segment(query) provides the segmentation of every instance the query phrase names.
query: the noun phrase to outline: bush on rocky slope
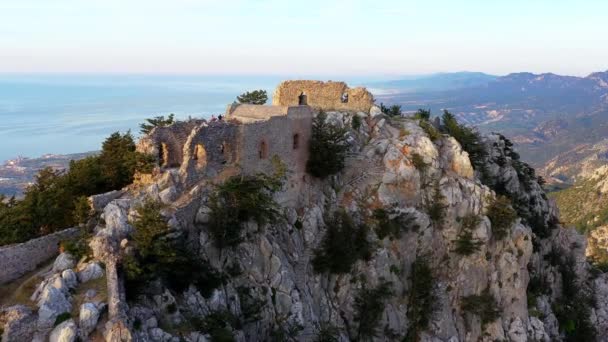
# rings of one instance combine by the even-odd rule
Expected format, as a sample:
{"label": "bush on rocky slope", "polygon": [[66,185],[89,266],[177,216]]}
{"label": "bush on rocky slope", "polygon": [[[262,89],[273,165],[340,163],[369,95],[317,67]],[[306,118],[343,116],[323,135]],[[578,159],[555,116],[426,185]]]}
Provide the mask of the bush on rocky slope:
{"label": "bush on rocky slope", "polygon": [[491,203],[487,209],[486,214],[490,220],[492,225],[492,234],[499,240],[507,236],[513,224],[517,218],[517,214],[514,209],[511,208],[511,202],[506,196],[497,196]]}
{"label": "bush on rocky slope", "polygon": [[327,122],[327,116],[324,112],[320,112],[313,120],[312,127],[312,133],[309,145],[309,157],[306,167],[307,172],[316,177],[320,178],[324,178],[337,173],[341,171],[344,167],[345,154],[348,148],[346,140],[347,129]]}
{"label": "bush on rocky slope", "polygon": [[476,170],[483,174],[485,166],[485,160],[487,153],[480,134],[472,128],[459,124],[453,114],[444,109],[444,113],[442,117],[442,131],[455,138],[460,144],[463,150],[465,150],[469,155],[469,159]]}
{"label": "bush on rocky slope", "polygon": [[327,219],[327,230],[319,248],[315,250],[313,261],[314,270],[319,273],[327,272],[339,274],[350,273],[353,266],[358,260],[368,260],[372,257],[373,250],[372,246],[368,239],[367,235],[369,230],[367,226],[362,224],[358,225],[353,220],[346,211],[341,210],[333,214],[333,216]]}
{"label": "bush on rocky slope", "polygon": [[387,210],[383,208],[374,209],[373,218],[376,224],[375,229],[377,236],[381,240],[388,236],[391,240],[400,239],[404,232],[417,231],[419,226],[416,222],[416,217],[410,213],[402,213],[395,210]]}
{"label": "bush on rocky slope", "polygon": [[195,285],[203,296],[208,296],[214,288],[220,285],[221,281],[220,275],[206,261],[201,259],[197,254],[187,250],[184,242],[169,236],[170,231],[166,221],[160,212],[162,206],[157,202],[148,200],[137,209],[137,217],[132,223],[135,230],[132,235],[132,244],[135,250],[124,256],[122,266],[126,279],[127,296],[132,299],[136,293],[144,293],[148,284],[157,279],[162,280],[164,284],[171,289],[180,292],[184,290],[191,284]]}
{"label": "bush on rocky slope", "polygon": [[354,317],[354,321],[358,322],[357,336],[359,340],[365,340],[378,336],[378,325],[385,307],[386,302],[393,294],[391,282],[383,282],[373,288],[364,288],[360,290],[355,298],[354,308],[355,312]]}
{"label": "bush on rocky slope", "polygon": [[217,247],[232,247],[238,245],[243,239],[242,234],[243,224],[252,219],[260,225],[274,221],[278,214],[278,208],[273,198],[273,194],[282,186],[281,180],[264,174],[259,174],[255,176],[233,176],[219,186],[211,195],[208,202],[211,211],[209,227],[209,231]]}
{"label": "bush on rocky slope", "polygon": [[420,332],[427,330],[433,316],[437,309],[438,298],[436,294],[435,281],[432,271],[425,257],[419,257],[412,265],[410,280],[412,285],[408,297],[408,305],[407,316],[410,322],[404,342],[413,342],[418,341]]}
{"label": "bush on rocky slope", "polygon": [[485,325],[494,321],[500,317],[500,313],[501,311],[493,295],[489,292],[489,288],[486,288],[480,295],[470,295],[462,298],[461,305],[463,311],[476,315],[480,318],[482,325]]}
{"label": "bush on rocky slope", "polygon": [[467,256],[479,251],[483,243],[473,238],[473,230],[481,223],[481,219],[478,215],[474,215],[470,214],[460,219],[461,225],[461,229],[455,241],[454,240],[455,246],[454,252],[463,255]]}

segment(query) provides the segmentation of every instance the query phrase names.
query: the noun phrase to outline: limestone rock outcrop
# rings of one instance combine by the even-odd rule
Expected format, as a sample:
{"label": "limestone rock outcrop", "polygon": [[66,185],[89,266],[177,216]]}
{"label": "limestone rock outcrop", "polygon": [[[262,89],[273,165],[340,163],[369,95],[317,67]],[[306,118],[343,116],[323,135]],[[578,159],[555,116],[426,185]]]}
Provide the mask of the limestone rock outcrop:
{"label": "limestone rock outcrop", "polygon": [[[583,236],[560,225],[558,212],[539,184],[533,170],[520,161],[505,138],[497,133],[482,138],[485,155],[472,157],[453,136],[427,134],[436,125],[428,121],[425,129],[415,119],[387,117],[373,106],[364,113],[328,111],[328,121],[347,129],[348,150],[343,171],[324,180],[287,169],[284,185],[274,196],[279,214],[274,222],[243,222],[241,243],[234,247],[219,247],[210,226],[213,221],[213,192],[218,184],[239,173],[237,166],[218,163],[211,174],[189,167],[160,169],[147,185],[139,184],[108,203],[90,244],[95,261],[83,261],[75,274],[63,259],[34,295],[39,304],[38,325],[50,328],[58,314],[71,311],[70,289],[106,275],[108,287],[108,318],[102,319],[106,305],[93,301],[94,293],[81,306],[78,321],[69,320],[54,329],[51,335],[68,341],[78,334],[84,339],[95,330],[102,332],[106,341],[209,341],[227,335],[237,341],[312,341],[325,336],[340,341],[362,340],[385,341],[413,338],[423,341],[565,341],[564,314],[558,310],[568,290],[575,286],[586,299],[596,299],[598,306],[589,310],[588,320],[596,328],[599,339],[608,336],[608,286],[604,275],[593,278],[584,254],[587,242]],[[168,279],[149,281],[139,296],[126,297],[123,264],[136,248],[132,235],[136,208],[149,198],[164,202],[161,214],[169,224],[165,239],[186,240],[189,256],[204,261],[220,280],[211,289],[212,282],[193,282],[179,291],[171,290]],[[354,262],[348,273],[319,272],[314,261],[333,222],[331,217],[343,211],[362,232],[370,248],[369,255]],[[414,271],[423,262],[430,274],[424,287],[433,295],[432,314],[425,325],[416,322],[415,301]],[[489,208],[502,196],[517,217],[502,227]],[[368,295],[386,285],[387,301],[366,306],[366,301],[378,300],[381,295]],[[383,234],[378,215],[383,212],[393,231]],[[357,128],[352,128],[354,115],[363,120]],[[184,153],[179,160],[190,163],[192,156]],[[461,244],[471,247],[463,253]]]}

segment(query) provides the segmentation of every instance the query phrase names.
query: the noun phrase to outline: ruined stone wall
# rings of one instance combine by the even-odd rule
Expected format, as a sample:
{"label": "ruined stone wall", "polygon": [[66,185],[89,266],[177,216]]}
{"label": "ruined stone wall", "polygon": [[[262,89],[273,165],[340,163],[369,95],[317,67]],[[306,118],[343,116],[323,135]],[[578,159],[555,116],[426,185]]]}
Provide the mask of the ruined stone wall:
{"label": "ruined stone wall", "polygon": [[180,175],[185,184],[191,184],[204,177],[214,177],[224,167],[234,162],[238,159],[238,135],[240,131],[240,125],[238,124],[226,121],[219,121],[201,125],[192,130],[184,145],[183,152],[183,162],[180,168]]}
{"label": "ruined stone wall", "polygon": [[[277,88],[273,96],[273,105],[290,106],[298,106],[300,103],[300,95],[305,94],[307,105],[327,111],[352,111],[368,113],[373,103],[373,97],[371,93],[364,88],[350,88],[343,82],[329,82],[301,80],[295,81],[283,81]],[[343,93],[348,95],[348,101],[343,104],[342,100]]]}
{"label": "ruined stone wall", "polygon": [[41,264],[59,254],[59,243],[64,240],[77,237],[80,231],[78,228],[70,228],[22,243],[8,246],[0,247],[0,284],[2,284],[17,279],[27,273],[34,270]]}
{"label": "ruined stone wall", "polygon": [[228,119],[235,119],[243,123],[256,122],[254,121],[266,120],[275,116],[286,116],[290,107],[284,106],[279,106],[275,105],[271,106],[263,105],[241,104],[233,104],[227,107],[226,115]]}
{"label": "ruined stone wall", "polygon": [[292,173],[299,174],[305,172],[305,167],[308,156],[308,148],[313,114],[309,107],[290,107],[286,117],[274,117],[266,121],[241,125],[241,137],[239,158],[238,162],[244,173],[253,174],[260,172],[271,173],[273,169],[271,159],[276,155],[286,164]]}
{"label": "ruined stone wall", "polygon": [[140,152],[152,155],[156,157],[161,167],[169,167],[167,168],[179,167],[183,161],[183,148],[192,130],[206,121],[202,120],[191,120],[189,121],[180,121],[175,123],[170,126],[162,127],[156,127],[148,136],[141,138],[136,149]]}

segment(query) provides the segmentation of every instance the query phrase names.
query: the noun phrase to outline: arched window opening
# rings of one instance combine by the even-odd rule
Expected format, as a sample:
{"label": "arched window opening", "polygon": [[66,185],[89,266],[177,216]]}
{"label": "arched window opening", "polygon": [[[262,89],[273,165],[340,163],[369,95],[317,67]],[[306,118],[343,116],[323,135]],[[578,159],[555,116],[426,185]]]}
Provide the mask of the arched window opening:
{"label": "arched window opening", "polygon": [[341,102],[344,103],[348,103],[348,98],[349,100],[348,93],[343,93],[341,97]]}
{"label": "arched window opening", "polygon": [[262,159],[267,159],[268,152],[267,149],[267,145],[265,141],[261,141],[259,149],[259,158]]}
{"label": "arched window opening", "polygon": [[162,167],[167,167],[169,162],[169,149],[166,143],[160,143],[159,148],[158,146],[159,158],[159,165]]}
{"label": "arched window opening", "polygon": [[196,160],[196,166],[197,168],[201,168],[205,166],[207,161],[207,155],[206,150],[202,144],[197,144],[196,146],[195,144],[194,152],[192,158],[194,160]]}
{"label": "arched window opening", "polygon": [[298,97],[298,101],[300,106],[308,105],[307,104],[307,96],[303,91]]}
{"label": "arched window opening", "polygon": [[293,149],[295,150],[299,148],[299,134],[297,133],[293,135]]}

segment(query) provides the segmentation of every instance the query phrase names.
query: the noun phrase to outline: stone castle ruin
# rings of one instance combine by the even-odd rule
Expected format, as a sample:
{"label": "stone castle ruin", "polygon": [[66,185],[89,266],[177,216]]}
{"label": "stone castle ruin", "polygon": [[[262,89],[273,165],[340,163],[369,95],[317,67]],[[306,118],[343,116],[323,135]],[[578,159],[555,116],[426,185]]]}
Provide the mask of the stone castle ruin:
{"label": "stone castle ruin", "polygon": [[260,172],[270,173],[273,169],[272,159],[276,156],[287,166],[294,179],[304,177],[306,162],[308,158],[308,143],[311,132],[312,119],[317,111],[335,111],[368,112],[373,104],[373,96],[364,88],[349,89],[344,82],[296,81],[285,81],[278,86],[275,92],[272,105],[232,104],[228,106],[223,121],[192,120],[185,122],[179,122],[167,127],[158,127],[140,141],[137,150],[157,156],[160,169],[178,169],[181,180],[185,185],[193,184],[204,177],[229,176],[239,173],[252,174]]}
{"label": "stone castle ruin", "polygon": [[304,80],[297,80],[295,81],[285,81],[280,84],[275,91],[273,98],[273,105],[286,106],[290,106],[307,105],[317,109],[328,111],[346,111],[363,112],[368,113],[373,103],[373,97],[371,93],[364,88],[361,87],[350,89],[345,82],[327,82]]}

